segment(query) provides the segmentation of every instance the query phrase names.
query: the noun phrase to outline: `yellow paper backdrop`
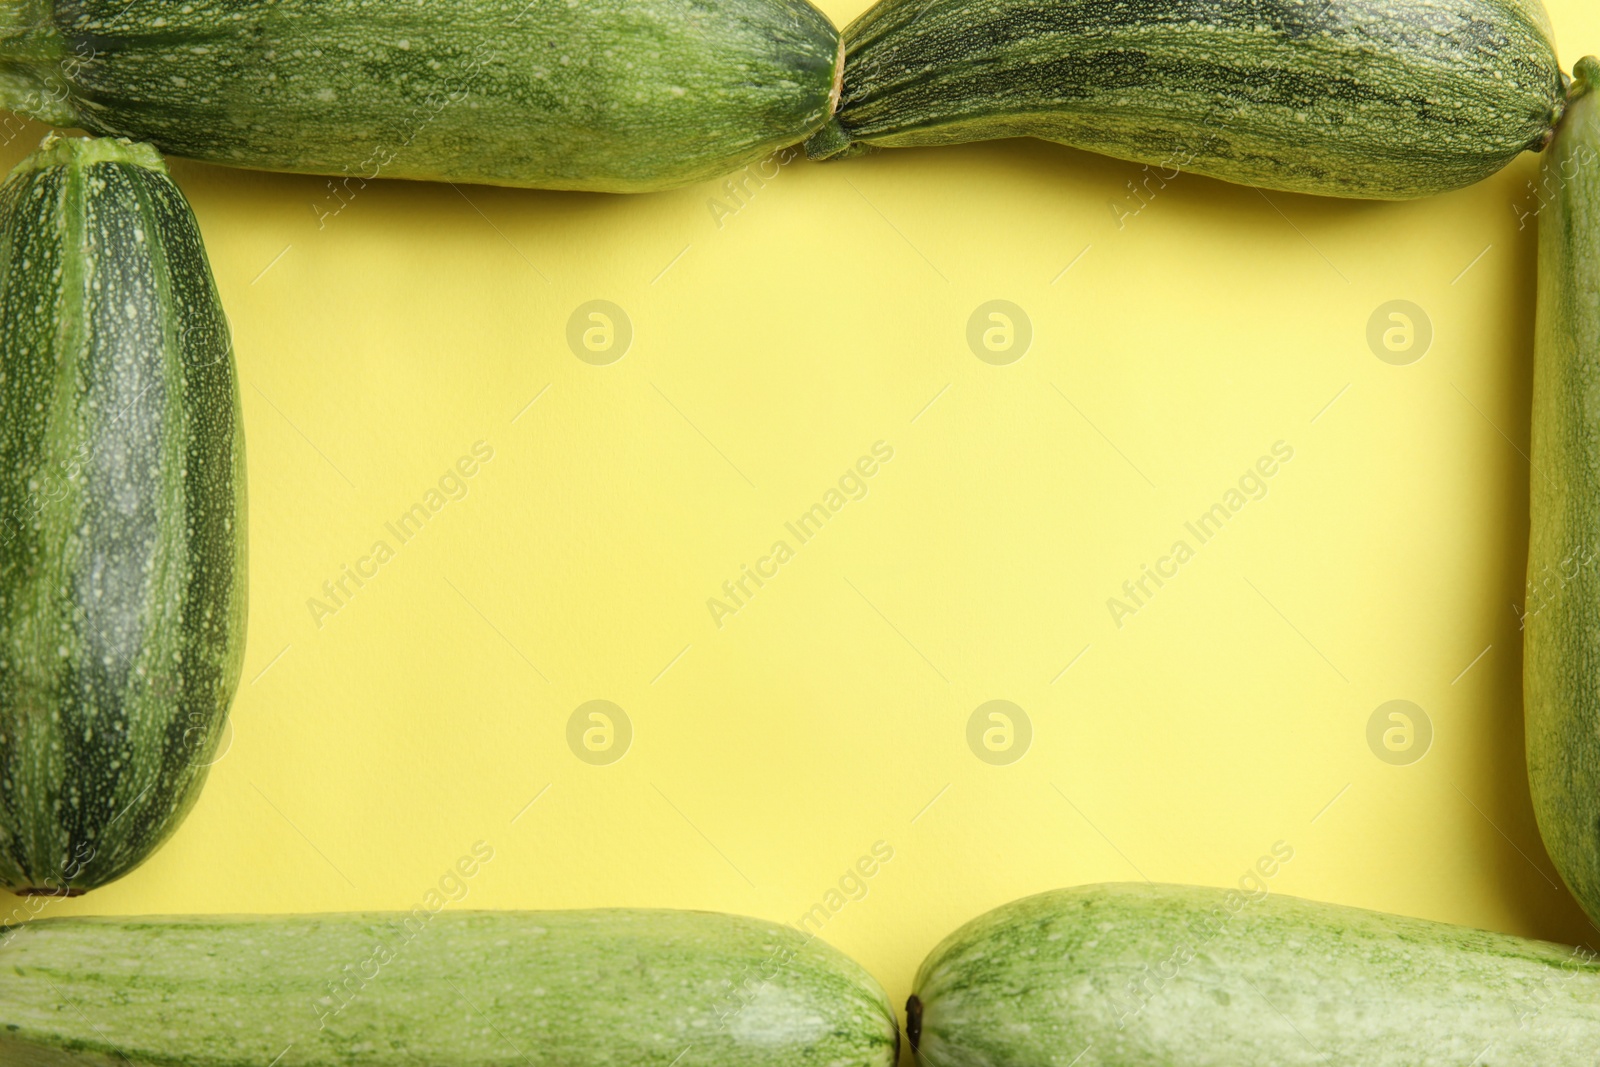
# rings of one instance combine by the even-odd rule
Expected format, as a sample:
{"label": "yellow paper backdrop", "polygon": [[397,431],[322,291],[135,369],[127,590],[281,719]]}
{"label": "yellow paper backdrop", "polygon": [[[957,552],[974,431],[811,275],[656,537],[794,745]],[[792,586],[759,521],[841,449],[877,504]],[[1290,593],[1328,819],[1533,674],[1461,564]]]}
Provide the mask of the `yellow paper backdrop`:
{"label": "yellow paper backdrop", "polygon": [[[1566,941],[1596,937],[1561,886],[1536,836],[1524,774],[1519,679],[1535,245],[1532,155],[1477,188],[1412,204],[1351,203],[1258,192],[1186,175],[1161,187],[1136,167],[1043,143],[1012,141],[754,169],[742,181],[632,198],[377,182],[334,200],[324,180],[172,164],[201,221],[235,336],[250,454],[250,643],[229,745],[195,811],[164,851],[123,881],[47,914],[409,909],[479,840],[495,851],[456,908],[520,909],[626,905],[726,910],[793,922],[821,903],[825,939],[862,961],[902,1004],[919,960],[948,931],[987,908],[1052,886],[1137,879],[1231,885],[1279,841],[1295,853],[1270,884],[1281,892]],[[598,699],[622,709],[633,735],[616,763],[584,763],[567,740],[574,711]],[[1551,0],[1564,66],[1600,46],[1600,11],[1582,0]],[[1410,323],[1432,343],[1380,360],[1367,336],[1376,312],[1400,300]],[[1007,720],[972,716],[989,701],[1009,701],[1013,763],[995,766]],[[1232,515],[1205,543],[1184,527],[1221,502]],[[827,523],[804,543],[784,525],[831,501]],[[894,852],[869,881],[844,877],[880,841]],[[1133,602],[1122,588],[1158,564],[1174,575]],[[748,567],[771,575],[735,603],[722,590]],[[408,541],[388,527],[416,504],[428,520]],[[1007,319],[969,319],[996,299],[1016,306]],[[33,130],[4,149],[7,167],[35,143]],[[865,5],[824,4],[841,26]],[[1181,539],[1194,557],[1162,562]]]}

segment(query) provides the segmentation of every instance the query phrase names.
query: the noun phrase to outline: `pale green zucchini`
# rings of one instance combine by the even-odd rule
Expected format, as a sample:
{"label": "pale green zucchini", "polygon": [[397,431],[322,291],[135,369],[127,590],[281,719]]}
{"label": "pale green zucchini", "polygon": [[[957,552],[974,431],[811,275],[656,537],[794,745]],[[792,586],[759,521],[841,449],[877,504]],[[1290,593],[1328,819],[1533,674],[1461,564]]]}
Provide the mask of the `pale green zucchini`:
{"label": "pale green zucchini", "polygon": [[342,200],[377,176],[560,189],[632,192],[674,187],[729,173],[809,136],[831,113],[840,54],[837,31],[807,0],[192,0],[0,0],[0,106],[56,124],[151,142],[168,154],[235,166],[340,176]]}
{"label": "pale green zucchini", "polygon": [[1530,526],[1527,598],[1524,614],[1524,681],[1526,749],[1531,792],[1538,824],[1551,859],[1591,919],[1600,921],[1600,92],[1600,59],[1579,62],[1567,115],[1545,159],[1540,182],[1538,285],[1531,435]]}
{"label": "pale green zucchini", "polygon": [[435,911],[262,918],[47,919],[24,925],[0,949],[0,1064],[42,1067],[417,1067],[892,1067],[899,1043],[895,1019],[878,984],[849,958],[797,930],[754,919],[697,912],[610,910],[559,912],[450,912],[441,901]]}
{"label": "pale green zucchini", "polygon": [[1185,170],[1255,187],[1348,197],[1405,199],[1455,189],[1492,175],[1524,150],[1542,148],[1560,114],[1564,85],[1540,0],[962,0],[881,0],[844,31],[847,54],[840,109],[833,122],[808,142],[808,153],[819,159],[869,146],[941,145],[1005,137],[1037,137],[1149,165],[1163,184]]}
{"label": "pale green zucchini", "polygon": [[198,797],[240,675],[246,616],[245,455],[230,338],[195,218],[155,151],[144,145],[51,137],[0,186],[0,886],[23,893],[73,894],[105,884],[143,862],[173,831]]}
{"label": "pale green zucchini", "polygon": [[1600,1046],[1600,970],[1590,952],[1499,934],[1275,895],[1181,886],[1134,884],[1091,886],[1045,893],[1002,906],[968,923],[935,948],[920,969],[908,1009],[908,1037],[926,1067],[1306,1067],[1332,1064],[1383,1067],[1591,1067]]}

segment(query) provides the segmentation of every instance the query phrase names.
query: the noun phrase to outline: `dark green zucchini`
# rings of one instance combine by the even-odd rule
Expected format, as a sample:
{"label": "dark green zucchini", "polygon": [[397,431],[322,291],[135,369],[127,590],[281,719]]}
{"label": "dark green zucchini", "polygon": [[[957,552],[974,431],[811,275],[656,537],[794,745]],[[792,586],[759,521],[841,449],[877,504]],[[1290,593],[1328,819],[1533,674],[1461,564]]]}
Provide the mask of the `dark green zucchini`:
{"label": "dark green zucchini", "polygon": [[1037,137],[1149,165],[1166,181],[1185,170],[1247,185],[1345,197],[1407,199],[1462,187],[1494,174],[1524,150],[1543,148],[1561,112],[1565,86],[1538,0],[982,0],[881,0],[847,28],[844,86],[836,120],[810,140],[807,152],[820,159],[869,146],[941,145],[1005,137]]}
{"label": "dark green zucchini", "polygon": [[1600,1044],[1600,965],[1588,950],[1272,894],[1185,886],[1135,884],[1087,886],[1039,894],[1003,906],[973,920],[940,943],[921,966],[908,1007],[908,1037],[924,1067],[1358,1067],[1592,1067]]}
{"label": "dark green zucchini", "polygon": [[[0,1063],[15,1067],[530,1067],[894,1067],[899,1029],[881,988],[859,965],[797,929],[737,916],[676,911],[450,912],[445,897],[432,893],[412,912],[247,918],[44,919],[8,931],[0,977]],[[481,842],[458,865],[463,872],[494,852]]]}
{"label": "dark green zucchini", "polygon": [[1527,603],[1523,614],[1526,751],[1531,792],[1538,824],[1551,859],[1591,919],[1600,922],[1600,540],[1600,303],[1600,59],[1579,62],[1567,115],[1545,159],[1540,182],[1538,285],[1531,442],[1532,477]]}
{"label": "dark green zucchini", "polygon": [[840,55],[837,30],[806,0],[194,0],[0,0],[0,105],[55,124],[150,142],[168,154],[235,166],[339,176],[341,203],[374,177],[395,177],[559,189],[631,192],[670,188],[732,172],[806,138],[832,113]]}
{"label": "dark green zucchini", "polygon": [[75,894],[118,878],[148,857],[175,829],[199,795],[240,675],[246,617],[245,454],[230,337],[194,216],[153,148],[124,142],[51,138],[0,186],[0,885],[23,894]]}

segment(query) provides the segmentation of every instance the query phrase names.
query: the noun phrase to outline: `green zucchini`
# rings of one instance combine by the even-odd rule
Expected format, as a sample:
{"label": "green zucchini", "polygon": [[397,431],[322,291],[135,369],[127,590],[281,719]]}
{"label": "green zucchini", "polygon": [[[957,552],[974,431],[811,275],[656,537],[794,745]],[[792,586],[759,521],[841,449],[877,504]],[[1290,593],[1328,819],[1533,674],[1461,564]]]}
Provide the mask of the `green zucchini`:
{"label": "green zucchini", "polygon": [[1532,799],[1540,831],[1552,861],[1590,918],[1600,922],[1600,439],[1595,431],[1600,422],[1600,91],[1600,60],[1588,57],[1576,66],[1572,103],[1543,164],[1539,186],[1537,323],[1534,359],[1527,601],[1523,614],[1526,753]]}
{"label": "green zucchini", "polygon": [[[846,956],[795,929],[748,918],[697,912],[618,910],[554,912],[451,912],[443,898],[409,912],[256,918],[44,919],[10,930],[0,977],[0,1063],[42,1067],[350,1067],[799,1067],[892,1067],[899,1042],[895,1018],[878,983]],[[464,864],[493,854],[482,842]]]}
{"label": "green zucchini", "polygon": [[942,145],[1005,137],[1037,137],[1147,165],[1151,193],[1184,170],[1246,185],[1343,197],[1405,199],[1455,189],[1491,176],[1524,150],[1543,147],[1560,115],[1565,87],[1539,0],[965,0],[882,0],[845,29],[845,73],[839,113],[806,147],[814,159],[872,146]]}
{"label": "green zucchini", "polygon": [[171,155],[249,168],[339,176],[336,204],[350,199],[369,179],[388,177],[576,190],[635,192],[671,188],[730,173],[808,137],[832,112],[841,57],[837,30],[806,0],[199,0],[0,0],[0,106],[55,124],[150,142]]}
{"label": "green zucchini", "polygon": [[1591,1067],[1600,1044],[1600,967],[1586,950],[1276,895],[1183,886],[1132,884],[1082,887],[1040,894],[1000,907],[968,923],[935,948],[920,969],[908,1008],[908,1036],[926,1067],[1263,1067],[1357,1064],[1367,1067]]}
{"label": "green zucchini", "polygon": [[241,421],[229,333],[194,216],[154,149],[121,141],[50,138],[0,186],[0,885],[20,893],[74,895],[116,879],[147,858],[176,829],[201,790],[240,675],[246,612],[245,469]]}

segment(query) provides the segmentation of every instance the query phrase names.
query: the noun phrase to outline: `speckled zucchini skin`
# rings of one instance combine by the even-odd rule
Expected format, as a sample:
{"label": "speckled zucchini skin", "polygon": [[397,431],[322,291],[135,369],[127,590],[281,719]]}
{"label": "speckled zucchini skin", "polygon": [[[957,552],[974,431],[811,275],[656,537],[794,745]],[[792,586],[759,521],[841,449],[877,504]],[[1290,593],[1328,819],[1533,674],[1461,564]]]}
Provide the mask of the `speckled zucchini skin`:
{"label": "speckled zucchini skin", "polygon": [[1540,0],[1032,0],[882,0],[847,28],[845,76],[839,114],[806,147],[819,159],[867,146],[941,145],[1004,137],[1037,137],[1153,166],[1168,181],[1181,170],[1266,188],[1345,197],[1403,199],[1455,189],[1489,177],[1524,150],[1541,148],[1560,112],[1564,85]]}
{"label": "speckled zucchini skin", "polygon": [[714,1067],[893,1067],[899,1031],[878,983],[847,957],[799,931],[754,919],[698,912],[615,910],[556,912],[431,912],[419,906],[414,912],[261,918],[49,919],[25,925],[0,950],[0,1063],[30,1067],[269,1067]]}
{"label": "speckled zucchini skin", "polygon": [[18,892],[75,893],[106,884],[141,863],[168,837],[191,808],[206,777],[240,673],[247,610],[244,448],[230,338],[195,219],[153,148],[104,140],[50,139],[0,186],[0,885]]}
{"label": "speckled zucchini skin", "polygon": [[1375,1067],[1574,1067],[1592,1064],[1600,1041],[1600,969],[1581,950],[1494,933],[1274,895],[1251,901],[1238,891],[1167,885],[1094,885],[1045,893],[1002,906],[968,923],[934,949],[917,974],[907,1029],[926,1067],[1262,1067],[1339,1064]]}
{"label": "speckled zucchini skin", "polygon": [[339,176],[352,181],[388,177],[576,190],[635,192],[675,187],[729,173],[807,137],[831,114],[839,54],[838,31],[806,0],[188,0],[0,0],[0,103],[53,123],[151,142],[168,154],[243,167]]}
{"label": "speckled zucchini skin", "polygon": [[1531,443],[1531,520],[1524,644],[1524,680],[1526,747],[1531,793],[1539,827],[1551,859],[1591,919],[1600,921],[1600,92],[1600,60],[1589,58],[1578,63],[1569,111],[1544,161],[1540,183],[1538,287]]}

